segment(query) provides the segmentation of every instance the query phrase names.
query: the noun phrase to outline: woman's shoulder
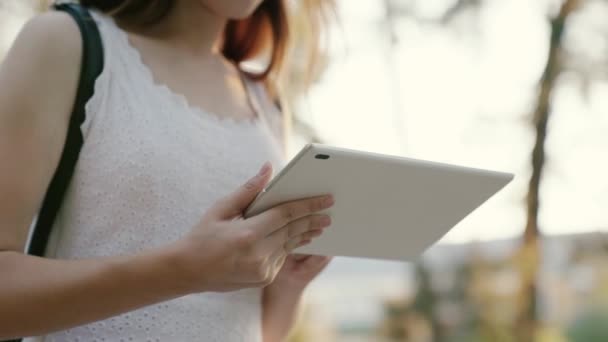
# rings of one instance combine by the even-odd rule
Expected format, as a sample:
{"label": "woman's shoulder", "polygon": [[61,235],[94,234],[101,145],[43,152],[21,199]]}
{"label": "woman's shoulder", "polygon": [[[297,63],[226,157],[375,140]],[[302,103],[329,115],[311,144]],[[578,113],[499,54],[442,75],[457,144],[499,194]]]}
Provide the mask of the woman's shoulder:
{"label": "woman's shoulder", "polygon": [[[13,84],[12,91],[28,106],[36,106],[40,108],[29,108],[34,112],[44,112],[44,108],[50,104],[57,104],[61,102],[72,103],[80,70],[79,66],[82,52],[82,44],[78,26],[67,14],[56,12],[47,12],[38,15],[29,20],[22,28],[10,49],[3,62],[5,75],[10,79],[19,80]],[[38,101],[31,101],[31,94],[36,94]]]}
{"label": "woman's shoulder", "polygon": [[51,80],[57,82],[64,80],[66,74],[79,75],[79,67],[82,51],[82,42],[78,26],[68,14],[56,11],[50,11],[38,15],[30,19],[23,27],[17,37],[6,58],[18,61],[23,67],[23,71],[29,70],[32,72],[20,74],[20,78],[33,78],[37,80]]}
{"label": "woman's shoulder", "polygon": [[78,61],[82,50],[82,45],[79,28],[73,19],[66,13],[58,11],[49,11],[38,15],[26,22],[17,38],[15,44],[28,44],[35,53],[32,57],[46,60],[48,62],[73,62]]}

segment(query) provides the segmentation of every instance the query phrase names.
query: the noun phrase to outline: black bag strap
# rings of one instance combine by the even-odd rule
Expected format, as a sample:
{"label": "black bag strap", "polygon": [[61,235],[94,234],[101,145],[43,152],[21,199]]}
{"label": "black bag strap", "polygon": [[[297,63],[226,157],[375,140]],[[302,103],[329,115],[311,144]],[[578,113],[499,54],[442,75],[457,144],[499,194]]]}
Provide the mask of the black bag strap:
{"label": "black bag strap", "polygon": [[103,46],[97,26],[86,7],[80,5],[76,3],[60,3],[53,6],[56,10],[63,11],[71,15],[78,25],[81,33],[83,43],[81,68],[78,89],[70,120],[65,144],[59,164],[47,190],[32,233],[27,253],[33,255],[44,256],[50,233],[73,174],[83,142],[83,137],[80,128],[85,119],[85,105],[93,94],[95,81],[103,69]]}
{"label": "black bag strap", "polygon": [[[103,69],[103,46],[97,25],[86,8],[76,3],[59,3],[52,6],[57,10],[66,12],[75,20],[79,27],[83,42],[81,67],[78,88],[70,119],[65,143],[59,164],[47,190],[33,230],[27,250],[28,255],[44,256],[46,247],[55,219],[60,208],[74,171],[83,142],[83,137],[80,128],[85,119],[85,105],[93,94],[95,81]],[[21,342],[23,339],[12,339],[5,342]]]}
{"label": "black bag strap", "polygon": [[[66,140],[59,164],[47,190],[33,230],[27,250],[28,254],[40,256],[44,256],[50,233],[73,174],[83,142],[83,138],[80,128],[85,119],[85,105],[94,93],[94,82],[103,69],[103,47],[100,35],[95,22],[86,8],[76,3],[60,3],[53,6],[56,10],[64,11],[71,15],[78,24],[81,34],[83,43],[81,68],[77,93],[69,124]],[[23,339],[12,339],[5,342],[21,342]]]}

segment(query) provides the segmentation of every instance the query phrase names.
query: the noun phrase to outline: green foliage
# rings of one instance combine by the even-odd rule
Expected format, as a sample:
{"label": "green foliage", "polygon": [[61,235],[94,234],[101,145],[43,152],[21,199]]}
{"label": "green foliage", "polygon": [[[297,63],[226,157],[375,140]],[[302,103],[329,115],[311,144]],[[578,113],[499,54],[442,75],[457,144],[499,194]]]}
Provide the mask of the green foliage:
{"label": "green foliage", "polygon": [[574,321],[572,325],[568,328],[567,333],[569,340],[573,342],[591,342],[608,341],[608,308],[604,307],[596,307],[587,311]]}

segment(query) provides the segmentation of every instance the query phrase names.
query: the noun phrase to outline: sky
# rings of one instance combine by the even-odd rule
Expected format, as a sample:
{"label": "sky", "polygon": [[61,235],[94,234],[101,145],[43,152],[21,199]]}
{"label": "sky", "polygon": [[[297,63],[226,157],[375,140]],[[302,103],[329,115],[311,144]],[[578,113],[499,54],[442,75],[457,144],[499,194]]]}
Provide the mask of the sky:
{"label": "sky", "polygon": [[[399,42],[394,50],[388,49],[387,32],[381,28],[383,9],[379,0],[359,0],[356,7],[344,0],[339,2],[340,25],[332,34],[332,63],[321,81],[301,104],[300,110],[304,119],[314,126],[326,143],[345,147],[515,173],[515,180],[452,230],[442,241],[450,243],[513,237],[522,234],[525,222],[524,200],[530,173],[529,160],[534,137],[529,123],[538,79],[546,61],[549,29],[546,19],[546,3],[521,0],[488,1],[479,13],[466,16],[452,29],[421,25],[412,20],[401,20],[397,26]],[[547,172],[542,185],[540,222],[543,232],[550,234],[569,233],[608,228],[608,139],[608,83],[595,82],[584,99],[575,78],[565,74],[553,98],[554,112],[549,127]],[[593,53],[606,48],[581,27],[573,41]],[[418,1],[420,14],[432,16],[443,6],[441,1]],[[586,18],[574,18],[578,28]],[[605,17],[595,15],[595,22]]]}
{"label": "sky", "polygon": [[[465,16],[455,28],[445,29],[421,25],[409,19],[398,22],[399,45],[389,54],[387,32],[382,30],[383,11],[378,0],[358,0],[355,7],[352,1],[339,0],[340,25],[332,33],[332,63],[321,81],[301,104],[300,113],[327,144],[515,173],[514,181],[451,230],[439,243],[446,244],[519,237],[525,226],[525,197],[530,171],[530,155],[534,138],[530,123],[537,83],[547,57],[549,27],[546,21],[547,1],[501,0],[489,1],[477,15]],[[586,99],[575,76],[564,74],[553,98],[554,111],[549,126],[546,170],[541,189],[540,227],[545,234],[561,234],[608,229],[608,91],[608,82],[598,82],[591,85]],[[313,325],[334,325],[371,324],[382,317],[382,300],[412,294],[412,272],[407,270],[407,264],[359,259],[336,258],[323,275],[311,285],[308,301],[316,318]],[[567,45],[577,51],[583,50],[595,55],[607,52],[607,42],[589,33],[589,26],[607,25],[605,8],[591,15],[574,16]],[[444,1],[419,0],[419,12],[431,18],[442,8]],[[300,141],[293,146],[293,154],[305,142]]]}

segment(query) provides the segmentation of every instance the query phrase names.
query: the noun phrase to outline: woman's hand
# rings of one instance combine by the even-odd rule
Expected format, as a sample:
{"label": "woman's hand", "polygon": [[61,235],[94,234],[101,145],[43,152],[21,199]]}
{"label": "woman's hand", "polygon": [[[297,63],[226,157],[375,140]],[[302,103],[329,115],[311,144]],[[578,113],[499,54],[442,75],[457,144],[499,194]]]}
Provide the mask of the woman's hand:
{"label": "woman's hand", "polygon": [[288,256],[281,269],[271,284],[266,289],[266,291],[275,292],[283,292],[288,291],[297,293],[303,291],[306,286],[323,271],[332,259],[332,257],[311,255],[293,254]]}
{"label": "woman's hand", "polygon": [[251,287],[262,287],[271,283],[281,268],[288,254],[296,247],[306,243],[319,234],[320,229],[330,224],[327,215],[315,215],[315,213],[333,206],[333,197],[323,196],[284,203],[250,218],[243,220],[242,213],[267,183],[272,173],[272,167],[267,162],[258,174],[230,195],[214,204],[203,217],[200,223],[184,238],[178,241],[180,253],[178,265],[186,276],[186,281],[193,292],[208,291],[229,291]]}
{"label": "woman's hand", "polygon": [[289,256],[273,282],[264,288],[263,297],[263,334],[265,342],[284,341],[292,328],[296,320],[298,304],[300,303],[302,293],[307,285],[327,266],[331,259],[331,257],[293,254]]}

